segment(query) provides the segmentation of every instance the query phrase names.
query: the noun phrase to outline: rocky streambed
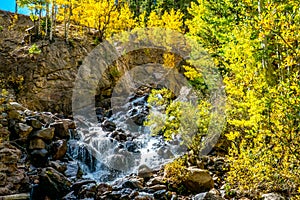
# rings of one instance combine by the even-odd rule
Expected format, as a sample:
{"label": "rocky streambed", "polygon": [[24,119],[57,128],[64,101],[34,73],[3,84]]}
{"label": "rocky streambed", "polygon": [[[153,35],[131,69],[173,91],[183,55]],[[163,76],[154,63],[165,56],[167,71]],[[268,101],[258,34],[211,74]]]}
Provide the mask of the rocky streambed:
{"label": "rocky streambed", "polygon": [[182,185],[188,189],[184,193],[178,188],[172,187],[172,182],[166,178],[166,173],[164,165],[175,157],[181,155],[178,146],[165,142],[161,136],[150,136],[146,130],[138,129],[132,131],[128,125],[133,122],[141,127],[148,113],[145,94],[142,92],[134,94],[128,104],[126,104],[127,110],[114,113],[98,108],[97,115],[100,123],[92,125],[84,121],[80,122],[85,124],[87,128],[76,128],[74,121],[59,115],[46,112],[34,112],[15,102],[6,102],[2,104],[0,136],[1,140],[0,149],[0,199],[110,199],[221,199],[226,198],[224,176],[228,167],[223,157],[211,156],[201,158],[189,156],[186,170],[192,175]]}

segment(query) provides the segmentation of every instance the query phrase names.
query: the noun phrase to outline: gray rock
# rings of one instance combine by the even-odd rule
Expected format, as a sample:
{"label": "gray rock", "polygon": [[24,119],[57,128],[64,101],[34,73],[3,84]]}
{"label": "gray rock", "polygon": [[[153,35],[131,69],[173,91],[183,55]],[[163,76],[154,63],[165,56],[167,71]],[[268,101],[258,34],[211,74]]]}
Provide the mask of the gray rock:
{"label": "gray rock", "polygon": [[151,170],[147,165],[143,164],[144,165],[140,165],[138,169],[138,176],[142,178],[150,178],[153,174],[152,168]]}

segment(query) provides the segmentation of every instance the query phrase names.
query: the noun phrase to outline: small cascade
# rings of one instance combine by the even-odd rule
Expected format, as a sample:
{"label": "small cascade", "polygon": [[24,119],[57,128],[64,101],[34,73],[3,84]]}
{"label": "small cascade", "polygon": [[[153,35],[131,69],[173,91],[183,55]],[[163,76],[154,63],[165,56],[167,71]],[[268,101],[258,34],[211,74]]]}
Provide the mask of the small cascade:
{"label": "small cascade", "polygon": [[87,129],[78,131],[78,135],[69,141],[69,153],[72,157],[80,162],[86,178],[90,178],[100,182],[103,181],[113,181],[117,178],[132,173],[136,173],[139,166],[146,165],[153,169],[160,169],[165,164],[171,160],[186,152],[185,146],[179,145],[179,141],[171,143],[165,141],[162,135],[152,136],[149,128],[143,125],[146,118],[150,111],[147,102],[148,94],[146,93],[141,96],[132,95],[124,106],[120,107],[118,111],[113,112],[110,116],[104,116],[103,112],[96,112],[98,115],[99,123],[94,125]]}

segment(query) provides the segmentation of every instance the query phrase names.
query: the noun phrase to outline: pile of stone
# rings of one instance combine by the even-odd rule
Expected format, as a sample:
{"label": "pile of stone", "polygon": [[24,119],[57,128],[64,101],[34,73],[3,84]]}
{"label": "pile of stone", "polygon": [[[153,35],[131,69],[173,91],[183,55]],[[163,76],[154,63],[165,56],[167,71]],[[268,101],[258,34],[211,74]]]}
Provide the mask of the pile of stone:
{"label": "pile of stone", "polygon": [[[53,193],[55,198],[61,196],[69,192],[71,185],[71,181],[64,175],[60,173],[67,170],[67,166],[71,166],[72,162],[66,156],[67,148],[67,141],[70,137],[70,133],[75,130],[75,124],[72,120],[66,119],[61,119],[51,113],[41,112],[32,112],[16,102],[11,102],[1,105],[0,126],[0,197],[2,196],[34,191],[32,186],[39,186],[39,190],[45,185],[50,194]],[[75,169],[79,170],[78,164],[73,161],[73,165],[76,165]],[[69,176],[74,175],[69,170]]]}

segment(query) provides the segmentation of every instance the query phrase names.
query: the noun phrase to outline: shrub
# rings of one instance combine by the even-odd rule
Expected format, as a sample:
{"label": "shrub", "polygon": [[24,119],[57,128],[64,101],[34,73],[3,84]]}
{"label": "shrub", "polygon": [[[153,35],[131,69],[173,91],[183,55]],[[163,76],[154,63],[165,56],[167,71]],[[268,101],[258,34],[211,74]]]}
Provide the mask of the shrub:
{"label": "shrub", "polygon": [[33,44],[29,49],[29,54],[40,54],[41,52],[41,51],[37,45],[35,44]]}
{"label": "shrub", "polygon": [[174,190],[178,193],[181,194],[186,192],[187,190],[188,189],[183,186],[183,182],[188,179],[189,174],[187,170],[185,165],[184,158],[178,158],[172,162],[165,165],[164,170],[164,179],[166,182],[170,190]]}
{"label": "shrub", "polygon": [[185,145],[196,154],[201,150],[202,146],[201,142],[203,138],[207,133],[208,127],[211,117],[210,109],[211,107],[208,101],[203,99],[198,102],[198,105],[194,105],[189,102],[174,101],[175,96],[171,91],[164,88],[160,90],[152,90],[148,100],[149,105],[155,108],[154,110],[159,110],[159,112],[155,111],[149,114],[145,125],[150,127],[151,134],[156,135],[162,134],[166,140],[172,140],[174,136],[179,135]]}

